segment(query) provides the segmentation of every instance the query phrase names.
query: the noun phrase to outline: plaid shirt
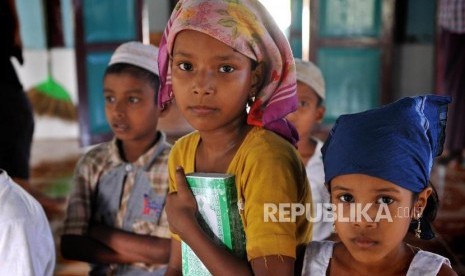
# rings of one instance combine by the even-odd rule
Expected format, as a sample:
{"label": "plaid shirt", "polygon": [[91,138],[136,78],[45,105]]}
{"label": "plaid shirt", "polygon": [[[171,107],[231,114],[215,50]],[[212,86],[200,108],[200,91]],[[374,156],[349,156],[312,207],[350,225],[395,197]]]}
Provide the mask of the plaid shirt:
{"label": "plaid shirt", "polygon": [[[138,169],[142,169],[146,172],[155,193],[159,194],[168,193],[168,170],[167,163],[171,145],[166,142],[166,137],[163,132],[159,140],[154,146],[141,156],[133,163],[129,164],[124,162],[121,158],[119,152],[116,138],[109,142],[100,144],[88,152],[79,160],[74,177],[74,189],[70,197],[67,212],[67,216],[64,225],[63,234],[82,235],[86,235],[90,223],[95,214],[92,213],[92,206],[95,206],[94,201],[96,189],[102,176],[114,170],[125,170],[128,164]],[[133,232],[139,234],[150,235],[165,238],[170,238],[170,233],[165,210],[163,209],[158,223],[141,222],[141,221],[132,224]],[[121,218],[125,216],[127,201],[124,199],[129,197],[133,186],[138,184],[134,181],[135,174],[128,173],[123,186],[121,206],[117,213],[116,221],[114,226],[122,229]],[[149,270],[156,268],[157,266],[150,267],[146,265],[137,263],[133,265]],[[153,161],[153,156],[156,151],[162,151]]]}
{"label": "plaid shirt", "polygon": [[439,5],[439,25],[443,28],[451,32],[458,33],[465,33],[465,0],[440,0]]}

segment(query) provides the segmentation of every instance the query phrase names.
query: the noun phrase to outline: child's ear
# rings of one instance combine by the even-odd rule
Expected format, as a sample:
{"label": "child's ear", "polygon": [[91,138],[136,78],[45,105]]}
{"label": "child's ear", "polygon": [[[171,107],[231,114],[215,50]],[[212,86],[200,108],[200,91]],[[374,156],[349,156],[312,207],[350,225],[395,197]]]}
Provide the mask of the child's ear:
{"label": "child's ear", "polygon": [[258,91],[261,87],[264,79],[264,69],[265,71],[264,64],[262,63],[258,63],[255,68],[256,69],[253,69],[252,73],[250,95],[252,97],[256,96],[256,95]]}
{"label": "child's ear", "polygon": [[422,214],[427,204],[427,200],[429,196],[430,196],[432,192],[432,188],[430,187],[428,187],[426,188],[418,194],[417,200],[414,206],[416,212],[418,209],[421,215]]}

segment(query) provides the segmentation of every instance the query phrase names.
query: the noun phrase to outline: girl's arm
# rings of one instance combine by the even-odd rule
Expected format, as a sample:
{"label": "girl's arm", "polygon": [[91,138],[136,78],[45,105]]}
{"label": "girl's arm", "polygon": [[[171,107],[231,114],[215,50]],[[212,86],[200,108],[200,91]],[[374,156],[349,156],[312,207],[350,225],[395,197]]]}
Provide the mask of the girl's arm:
{"label": "girl's arm", "polygon": [[129,263],[140,262],[150,264],[158,263],[163,264],[167,263],[169,259],[170,245],[170,239],[156,237],[154,236],[137,234],[106,226],[102,224],[99,224],[90,226],[89,233],[90,237],[112,249],[122,259],[123,263]]}
{"label": "girl's arm", "polygon": [[178,168],[176,174],[177,192],[169,194],[167,198],[166,210],[172,232],[177,233],[184,242],[186,242],[208,269],[214,275],[268,275],[272,274],[279,275],[293,275],[294,259],[282,256],[269,256],[252,260],[250,265],[246,260],[239,259],[222,247],[218,245],[209,238],[201,228],[197,222],[196,216],[197,210],[197,205],[195,199],[186,182],[184,172],[182,168]]}
{"label": "girl's arm", "polygon": [[182,276],[182,265],[181,246],[181,242],[173,238],[172,237],[171,244],[171,249],[170,258],[167,271],[166,270],[165,276]]}

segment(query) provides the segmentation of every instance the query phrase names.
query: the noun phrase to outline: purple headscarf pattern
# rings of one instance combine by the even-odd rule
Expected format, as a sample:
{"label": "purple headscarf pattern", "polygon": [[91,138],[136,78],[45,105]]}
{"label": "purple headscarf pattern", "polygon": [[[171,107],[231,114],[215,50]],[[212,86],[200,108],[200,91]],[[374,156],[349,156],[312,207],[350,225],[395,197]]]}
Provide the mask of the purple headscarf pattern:
{"label": "purple headscarf pattern", "polygon": [[215,38],[255,61],[264,65],[265,70],[264,83],[258,92],[248,114],[247,124],[266,128],[282,136],[295,145],[298,139],[298,135],[294,127],[285,119],[286,115],[296,110],[297,106],[295,66],[293,55],[288,41],[266,9],[256,0],[180,0],[174,10],[165,29],[160,45],[159,56],[160,87],[158,104],[162,108],[173,99],[171,80],[170,55],[176,34],[187,29],[202,32]]}

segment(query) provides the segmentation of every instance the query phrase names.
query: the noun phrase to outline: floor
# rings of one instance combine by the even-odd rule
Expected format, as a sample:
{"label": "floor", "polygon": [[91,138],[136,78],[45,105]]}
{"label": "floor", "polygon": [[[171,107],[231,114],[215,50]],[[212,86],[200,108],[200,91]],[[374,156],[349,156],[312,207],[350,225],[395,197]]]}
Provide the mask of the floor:
{"label": "floor", "polygon": [[[31,163],[32,169],[31,185],[40,190],[51,199],[43,204],[50,222],[57,246],[57,262],[55,275],[62,276],[70,276],[87,275],[88,267],[86,263],[65,260],[59,255],[58,244],[64,218],[67,196],[71,189],[71,180],[75,164],[79,157],[86,149],[80,148],[76,140],[48,140],[44,141],[35,141],[33,146]],[[465,276],[465,168],[457,169],[448,168],[443,166],[434,166],[431,179],[437,189],[440,200],[440,207],[434,225],[437,236],[434,240],[421,242],[414,238],[407,238],[410,242],[422,248],[448,257],[458,274]]]}

